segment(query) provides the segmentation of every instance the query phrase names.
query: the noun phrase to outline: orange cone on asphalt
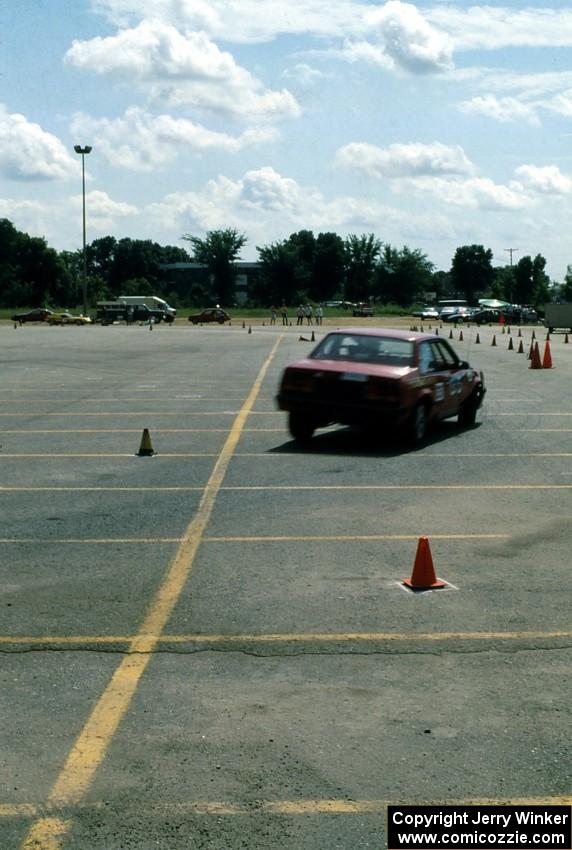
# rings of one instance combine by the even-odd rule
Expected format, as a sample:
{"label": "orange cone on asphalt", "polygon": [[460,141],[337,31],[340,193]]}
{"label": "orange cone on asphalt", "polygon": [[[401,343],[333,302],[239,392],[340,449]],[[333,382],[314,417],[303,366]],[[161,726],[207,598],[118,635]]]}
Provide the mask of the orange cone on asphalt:
{"label": "orange cone on asphalt", "polygon": [[452,329],[450,330],[449,339],[453,339],[453,331]]}
{"label": "orange cone on asphalt", "polygon": [[252,328],[249,324],[248,333],[249,334],[253,333],[252,332]]}
{"label": "orange cone on asphalt", "polygon": [[145,428],[143,431],[139,449],[138,454],[139,457],[146,457],[154,455],[154,451],[152,445],[150,436],[149,429]]}
{"label": "orange cone on asphalt", "polygon": [[543,369],[539,351],[538,342],[535,342],[531,349],[531,360],[529,368],[534,369]]}
{"label": "orange cone on asphalt", "polygon": [[519,347],[517,353],[524,353],[523,342],[521,338],[519,345]]}
{"label": "orange cone on asphalt", "polygon": [[518,336],[520,339],[522,336],[522,332],[520,328],[519,327]]}
{"label": "orange cone on asphalt", "polygon": [[446,587],[447,583],[437,578],[434,567],[428,537],[420,537],[418,543],[416,555],[411,578],[403,580],[403,584],[414,590],[426,590]]}
{"label": "orange cone on asphalt", "polygon": [[315,336],[314,331],[312,331],[311,338],[311,342],[314,342],[315,340]]}
{"label": "orange cone on asphalt", "polygon": [[496,346],[496,335],[493,335],[492,342],[491,341],[491,346]]}
{"label": "orange cone on asphalt", "polygon": [[437,326],[435,329],[435,334],[438,335],[439,335],[439,329]]}
{"label": "orange cone on asphalt", "polygon": [[300,336],[299,339],[299,341],[305,342],[309,342],[311,341],[307,338],[303,336]]}
{"label": "orange cone on asphalt", "polygon": [[459,341],[463,341],[464,337],[463,339],[463,332],[464,331],[460,330],[459,339]]}
{"label": "orange cone on asphalt", "polygon": [[565,344],[569,344],[568,332],[567,334],[566,332],[564,342]]}
{"label": "orange cone on asphalt", "polygon": [[542,364],[542,368],[549,369],[553,368],[552,360],[551,356],[550,343],[548,339],[547,339],[544,350]]}
{"label": "orange cone on asphalt", "polygon": [[480,338],[479,333],[477,333],[475,341],[475,344],[480,344]]}
{"label": "orange cone on asphalt", "polygon": [[514,349],[513,340],[512,336],[510,336],[508,347],[507,351],[508,350],[512,350]]}
{"label": "orange cone on asphalt", "polygon": [[531,339],[531,340],[535,340],[536,338],[535,332],[533,328]]}

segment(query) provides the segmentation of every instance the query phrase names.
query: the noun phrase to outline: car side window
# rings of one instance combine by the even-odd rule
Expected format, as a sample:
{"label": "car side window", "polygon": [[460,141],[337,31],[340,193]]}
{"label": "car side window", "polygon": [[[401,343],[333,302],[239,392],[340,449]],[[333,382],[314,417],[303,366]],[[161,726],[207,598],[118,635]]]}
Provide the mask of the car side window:
{"label": "car side window", "polygon": [[422,374],[426,374],[433,370],[432,362],[434,358],[430,346],[428,342],[422,342],[419,348],[419,372]]}
{"label": "car side window", "polygon": [[445,342],[440,341],[435,344],[439,349],[441,361],[444,365],[440,368],[452,369],[458,365],[458,360],[454,353]]}

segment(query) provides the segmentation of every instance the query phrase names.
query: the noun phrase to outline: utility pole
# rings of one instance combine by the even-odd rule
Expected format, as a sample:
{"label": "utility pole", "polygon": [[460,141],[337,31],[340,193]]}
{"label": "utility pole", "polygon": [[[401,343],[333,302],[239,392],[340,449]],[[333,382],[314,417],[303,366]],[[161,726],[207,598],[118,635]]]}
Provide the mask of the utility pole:
{"label": "utility pole", "polygon": [[82,284],[83,306],[83,315],[87,315],[87,267],[86,244],[86,212],[85,189],[85,155],[92,151],[92,147],[87,145],[83,147],[79,145],[74,145],[74,151],[82,157],[82,188],[83,230],[83,267]]}
{"label": "utility pole", "polygon": [[510,259],[511,276],[511,280],[509,296],[512,305],[513,292],[512,294],[512,276],[513,258],[513,254],[519,250],[518,248],[506,248],[505,252],[509,253]]}

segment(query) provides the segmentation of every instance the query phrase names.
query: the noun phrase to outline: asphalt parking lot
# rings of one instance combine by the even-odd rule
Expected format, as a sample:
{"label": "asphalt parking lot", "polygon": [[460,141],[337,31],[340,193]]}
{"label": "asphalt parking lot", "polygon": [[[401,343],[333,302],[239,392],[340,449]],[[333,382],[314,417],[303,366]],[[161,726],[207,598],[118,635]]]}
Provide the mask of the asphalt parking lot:
{"label": "asphalt parking lot", "polygon": [[[474,429],[446,422],[416,451],[392,441],[376,444],[345,428],[320,431],[307,449],[294,444],[274,400],[281,369],[309,349],[298,328],[182,327],[0,327],[2,402],[0,409],[0,730],[0,847],[42,850],[354,850],[386,848],[385,813],[387,803],[572,802],[570,670],[572,655],[570,563],[572,468],[571,346],[560,333],[550,339],[554,369],[530,370],[526,356],[533,329],[468,328],[439,330],[472,365],[484,369],[488,393]],[[428,535],[437,573],[451,588],[426,594],[407,593],[399,582],[410,575],[419,536]],[[156,456],[137,457],[143,428],[149,429]],[[543,351],[545,331],[535,328]]]}

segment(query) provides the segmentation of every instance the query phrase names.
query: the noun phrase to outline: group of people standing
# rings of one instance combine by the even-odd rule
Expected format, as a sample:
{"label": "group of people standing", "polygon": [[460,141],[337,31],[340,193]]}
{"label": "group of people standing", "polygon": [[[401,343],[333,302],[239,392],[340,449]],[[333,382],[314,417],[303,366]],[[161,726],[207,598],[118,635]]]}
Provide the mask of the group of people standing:
{"label": "group of people standing", "polygon": [[[310,304],[300,304],[296,311],[297,320],[296,325],[303,325],[305,318],[308,325],[312,325],[315,321],[316,326],[323,324],[323,307],[318,304],[315,308]],[[283,325],[289,326],[288,310],[286,304],[283,303],[280,309],[281,316]],[[276,324],[277,314],[277,309],[273,306],[271,309],[271,325]]]}

